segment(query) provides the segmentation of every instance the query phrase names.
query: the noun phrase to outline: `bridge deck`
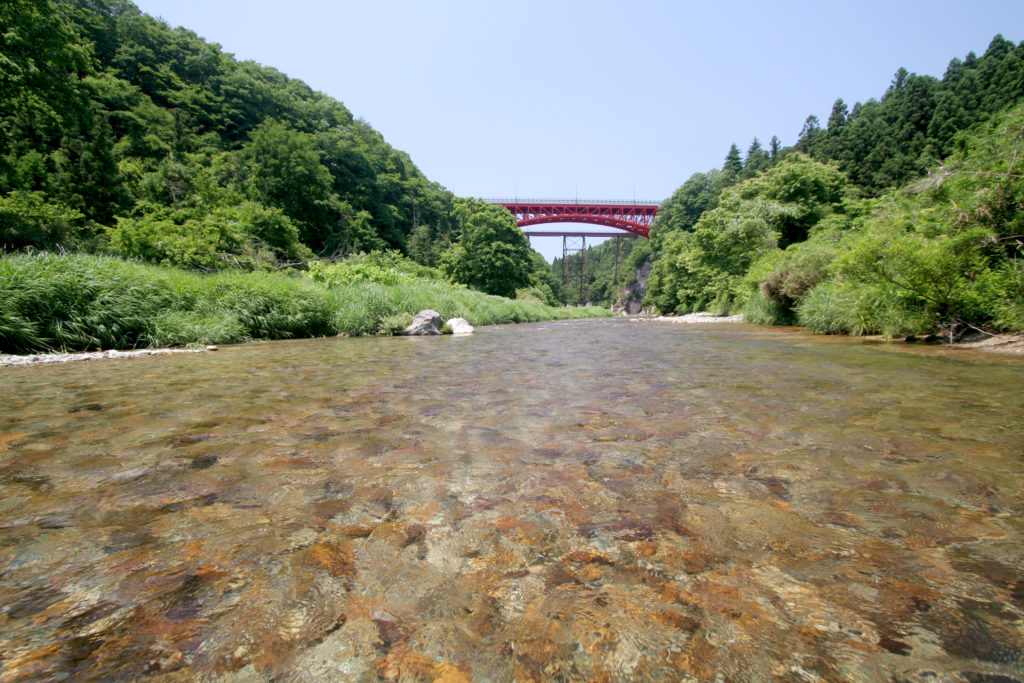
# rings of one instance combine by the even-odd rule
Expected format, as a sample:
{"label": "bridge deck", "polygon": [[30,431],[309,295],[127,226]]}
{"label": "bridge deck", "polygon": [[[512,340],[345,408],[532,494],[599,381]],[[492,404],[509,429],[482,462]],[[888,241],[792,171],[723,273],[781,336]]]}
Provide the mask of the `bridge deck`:
{"label": "bridge deck", "polygon": [[625,199],[618,200],[570,198],[572,199],[554,198],[495,197],[481,199],[486,202],[495,204],[506,205],[526,204],[535,205],[597,205],[620,206],[659,206],[661,201]]}
{"label": "bridge deck", "polygon": [[574,237],[601,238],[624,237],[631,238],[641,236],[635,233],[621,231],[611,232],[593,232],[545,231],[540,231],[526,230],[525,233],[528,237]]}

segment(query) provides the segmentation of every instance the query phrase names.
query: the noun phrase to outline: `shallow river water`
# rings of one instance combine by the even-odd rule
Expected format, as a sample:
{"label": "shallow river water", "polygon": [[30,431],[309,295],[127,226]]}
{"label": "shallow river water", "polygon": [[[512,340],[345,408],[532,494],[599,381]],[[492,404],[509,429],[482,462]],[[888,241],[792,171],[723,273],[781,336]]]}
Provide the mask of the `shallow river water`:
{"label": "shallow river water", "polygon": [[915,349],[737,325],[701,326],[606,320],[484,328],[472,337],[304,340],[225,347],[216,352],[0,369],[0,681],[125,679],[542,681],[708,680],[1001,681],[1024,679],[1024,363],[939,349]]}

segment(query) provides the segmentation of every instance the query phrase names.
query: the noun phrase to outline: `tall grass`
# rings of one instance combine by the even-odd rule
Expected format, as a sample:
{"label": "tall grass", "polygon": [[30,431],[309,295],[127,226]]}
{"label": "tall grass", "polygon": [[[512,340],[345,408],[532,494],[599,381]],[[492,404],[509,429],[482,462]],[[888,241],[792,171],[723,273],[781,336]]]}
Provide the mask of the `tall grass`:
{"label": "tall grass", "polygon": [[904,293],[885,288],[837,279],[821,283],[812,288],[796,307],[798,323],[818,333],[859,335],[880,334],[890,338],[909,335],[927,334],[936,329],[937,320]]}
{"label": "tall grass", "polygon": [[0,353],[23,353],[231,343],[255,339],[299,338],[339,334],[364,335],[394,332],[399,319],[431,307],[447,319],[461,316],[475,326],[609,315],[605,308],[553,308],[534,302],[505,299],[426,280],[386,284],[363,281],[333,287],[288,274],[225,272],[207,275],[95,255],[0,255]]}

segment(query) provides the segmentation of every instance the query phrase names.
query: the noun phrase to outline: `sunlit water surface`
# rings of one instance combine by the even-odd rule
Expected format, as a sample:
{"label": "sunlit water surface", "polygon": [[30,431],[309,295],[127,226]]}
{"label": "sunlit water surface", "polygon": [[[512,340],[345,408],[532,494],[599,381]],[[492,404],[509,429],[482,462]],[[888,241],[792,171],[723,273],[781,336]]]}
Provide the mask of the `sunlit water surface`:
{"label": "sunlit water surface", "polygon": [[244,345],[209,353],[0,369],[0,681],[72,679],[375,680],[921,680],[1002,681],[1024,677],[1024,363],[931,348],[918,350],[742,326],[690,326],[611,320],[486,328],[469,338],[331,339]]}

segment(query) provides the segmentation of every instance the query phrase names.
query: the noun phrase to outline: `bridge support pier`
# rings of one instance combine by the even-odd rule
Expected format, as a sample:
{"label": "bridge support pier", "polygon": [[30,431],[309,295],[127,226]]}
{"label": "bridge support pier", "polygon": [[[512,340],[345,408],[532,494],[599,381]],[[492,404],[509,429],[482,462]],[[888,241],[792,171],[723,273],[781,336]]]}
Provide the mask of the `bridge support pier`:
{"label": "bridge support pier", "polygon": [[576,259],[580,262],[579,287],[579,295],[582,300],[576,303],[589,303],[589,268],[586,235],[581,235],[570,240],[570,235],[563,235],[563,285],[568,288],[573,282],[573,275],[570,268],[570,256],[582,252],[582,259]]}
{"label": "bridge support pier", "polygon": [[613,276],[613,292],[618,293],[621,253],[621,240],[620,236],[615,236],[616,246],[616,257]]}

